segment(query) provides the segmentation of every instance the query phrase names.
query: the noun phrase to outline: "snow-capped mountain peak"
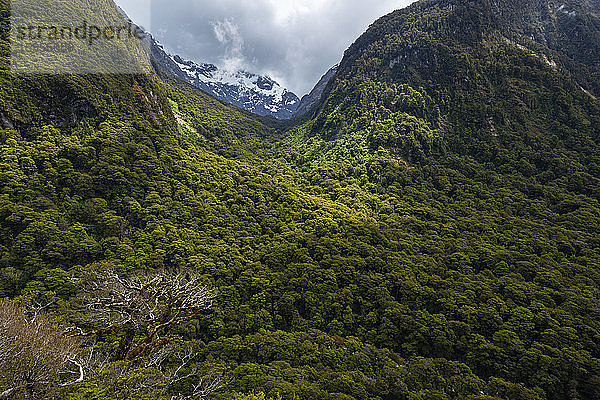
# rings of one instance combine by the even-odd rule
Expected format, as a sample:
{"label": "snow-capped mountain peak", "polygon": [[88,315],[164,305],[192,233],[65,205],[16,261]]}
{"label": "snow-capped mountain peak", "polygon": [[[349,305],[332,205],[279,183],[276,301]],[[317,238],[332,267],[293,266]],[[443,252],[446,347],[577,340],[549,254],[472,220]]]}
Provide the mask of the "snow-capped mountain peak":
{"label": "snow-capped mountain peak", "polygon": [[[267,76],[262,76],[244,71],[229,71],[219,68],[215,65],[206,63],[198,63],[184,59],[178,55],[171,55],[150,33],[146,32],[146,38],[149,42],[154,67],[164,71],[201,89],[220,100],[233,104],[248,111],[264,116],[271,116],[281,119],[291,118],[300,104],[300,100],[298,96]],[[119,11],[130,23],[135,25],[121,8],[117,7]]]}
{"label": "snow-capped mountain peak", "polygon": [[284,88],[274,80],[266,76],[262,76],[244,71],[228,71],[207,63],[196,63],[176,55],[168,55],[171,59],[184,74],[187,81],[197,87],[220,99],[260,115],[269,115],[279,118],[290,118],[300,103],[300,99],[293,93]]}

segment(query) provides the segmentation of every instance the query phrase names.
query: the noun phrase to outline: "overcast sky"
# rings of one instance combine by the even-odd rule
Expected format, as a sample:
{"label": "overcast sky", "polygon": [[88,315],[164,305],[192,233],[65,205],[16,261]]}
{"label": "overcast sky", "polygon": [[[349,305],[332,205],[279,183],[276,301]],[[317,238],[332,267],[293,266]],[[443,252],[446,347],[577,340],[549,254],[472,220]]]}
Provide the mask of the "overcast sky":
{"label": "overcast sky", "polygon": [[116,0],[136,22],[148,29],[170,52],[198,62],[207,62],[231,69],[241,68],[256,73],[268,75],[300,96],[308,92],[326,71],[341,60],[344,50],[379,17],[410,4],[410,0],[178,0]]}

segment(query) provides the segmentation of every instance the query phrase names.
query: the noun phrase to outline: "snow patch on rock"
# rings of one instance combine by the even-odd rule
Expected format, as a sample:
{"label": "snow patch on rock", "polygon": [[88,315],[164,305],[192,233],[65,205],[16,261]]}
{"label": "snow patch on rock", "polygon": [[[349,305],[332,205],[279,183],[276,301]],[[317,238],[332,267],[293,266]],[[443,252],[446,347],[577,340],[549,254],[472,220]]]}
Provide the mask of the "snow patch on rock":
{"label": "snow patch on rock", "polygon": [[228,71],[207,63],[198,63],[182,59],[179,55],[169,56],[177,66],[187,75],[189,83],[220,99],[260,115],[269,115],[279,118],[289,118],[296,109],[299,103],[299,98],[270,77],[262,76],[244,71]]}

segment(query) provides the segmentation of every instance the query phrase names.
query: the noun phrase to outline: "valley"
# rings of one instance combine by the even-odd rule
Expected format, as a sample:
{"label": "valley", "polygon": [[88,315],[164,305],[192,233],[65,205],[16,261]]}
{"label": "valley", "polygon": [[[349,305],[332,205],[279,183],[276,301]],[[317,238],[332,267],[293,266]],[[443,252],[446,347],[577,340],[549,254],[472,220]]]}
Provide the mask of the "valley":
{"label": "valley", "polygon": [[[597,0],[550,1],[422,0],[380,18],[346,50],[342,59],[303,100],[271,80],[254,74],[222,76],[217,67],[171,56],[155,41],[151,48],[153,71],[146,74],[15,74],[10,71],[9,1],[0,2],[0,398],[14,399],[423,400],[592,400],[600,397],[600,7]],[[228,79],[247,83],[262,99],[222,92]],[[120,13],[112,1],[102,0],[102,12],[110,16]],[[250,98],[255,115],[242,104]]]}

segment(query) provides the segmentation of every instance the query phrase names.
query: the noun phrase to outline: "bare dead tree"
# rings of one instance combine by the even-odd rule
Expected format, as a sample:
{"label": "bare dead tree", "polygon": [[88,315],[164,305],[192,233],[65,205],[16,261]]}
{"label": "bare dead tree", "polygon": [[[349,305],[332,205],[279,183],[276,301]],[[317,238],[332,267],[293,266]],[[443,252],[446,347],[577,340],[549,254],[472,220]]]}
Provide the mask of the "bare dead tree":
{"label": "bare dead tree", "polygon": [[[127,389],[133,390],[153,385],[163,387],[159,395],[164,396],[175,391],[175,387],[182,388],[185,394],[178,394],[171,398],[182,400],[207,398],[226,383],[225,375],[219,372],[205,370],[199,367],[197,361],[197,353],[191,345],[180,345],[174,340],[172,333],[174,328],[197,317],[202,312],[212,306],[216,293],[206,288],[198,275],[188,271],[140,271],[124,276],[118,275],[113,268],[105,266],[96,266],[81,281],[81,294],[77,302],[89,322],[95,322],[98,329],[90,333],[100,333],[116,329],[124,329],[128,332],[122,350],[123,355],[121,359],[144,369],[155,369],[163,375],[164,381],[152,381],[153,377],[135,382],[136,387]],[[72,331],[75,335],[89,334],[80,329]]]}
{"label": "bare dead tree", "polygon": [[15,302],[7,299],[0,299],[0,399],[9,399],[15,397],[42,398],[49,392],[57,388],[72,385],[84,380],[84,371],[83,366],[78,357],[79,346],[77,341],[62,334],[60,330],[44,317],[39,308],[34,308],[30,314]]}
{"label": "bare dead tree", "polygon": [[[90,270],[80,281],[82,291],[76,303],[87,323],[96,326],[96,330],[83,333],[89,335],[110,331],[116,329],[125,329],[127,333],[120,352],[119,358],[130,360],[147,354],[156,348],[167,343],[174,328],[197,317],[212,306],[216,293],[205,286],[199,275],[189,271],[167,271],[163,270],[139,271],[122,277],[110,265],[98,265]],[[73,335],[81,335],[81,332],[73,332]]]}
{"label": "bare dead tree", "polygon": [[192,386],[191,394],[179,394],[171,396],[171,400],[184,400],[203,399],[207,398],[215,392],[223,387],[227,383],[223,374],[217,373],[208,373],[210,374],[198,375]]}
{"label": "bare dead tree", "polygon": [[198,354],[191,345],[164,347],[161,352],[152,358],[154,365],[161,370],[168,379],[165,385],[162,393],[163,395],[182,383],[185,383],[188,388],[187,394],[180,393],[171,396],[171,400],[183,400],[202,399],[206,398],[229,383],[229,378],[222,371],[214,370],[207,370],[199,367],[195,360]]}
{"label": "bare dead tree", "polygon": [[[172,398],[181,400],[205,398],[224,385],[225,381],[223,374],[199,369],[196,354],[189,346],[176,346],[174,332],[175,328],[197,317],[212,305],[217,293],[206,288],[198,275],[187,271],[142,271],[123,276],[107,265],[97,265],[78,278],[80,293],[75,302],[85,326],[94,328],[74,327],[62,332],[48,320],[44,311],[52,304],[42,301],[32,300],[30,309],[26,310],[10,300],[0,300],[0,400],[24,397],[34,399],[47,397],[57,390],[90,379],[107,384],[108,389],[133,393],[142,390],[162,398],[178,391],[170,388],[179,387],[183,393]],[[102,333],[114,332],[125,333],[116,354],[114,348],[103,343]],[[130,371],[148,371],[142,374]]]}

